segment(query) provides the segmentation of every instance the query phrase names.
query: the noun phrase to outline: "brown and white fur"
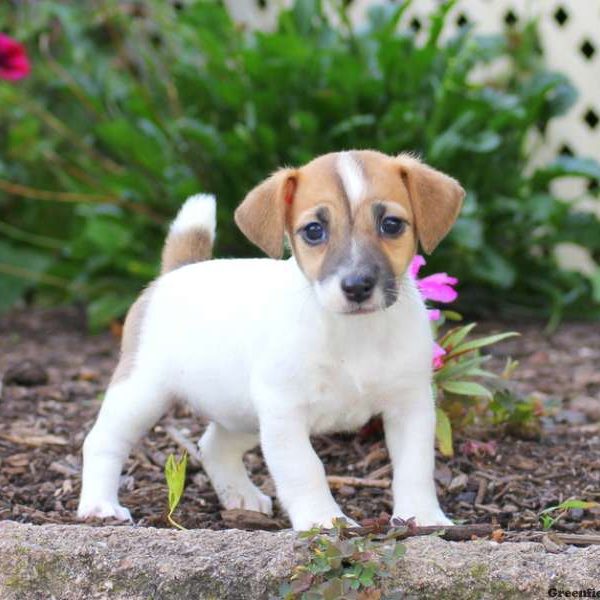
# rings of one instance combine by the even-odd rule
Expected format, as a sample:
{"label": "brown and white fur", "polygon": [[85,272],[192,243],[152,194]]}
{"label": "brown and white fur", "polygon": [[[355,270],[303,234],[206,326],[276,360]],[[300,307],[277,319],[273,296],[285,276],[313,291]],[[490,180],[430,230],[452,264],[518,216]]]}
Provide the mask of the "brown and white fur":
{"label": "brown and white fur", "polygon": [[[333,518],[343,516],[328,487],[323,467],[308,439],[314,433],[355,430],[374,415],[382,415],[393,468],[394,517],[415,517],[419,525],[450,524],[438,505],[433,481],[435,412],[431,388],[432,337],[425,307],[407,268],[419,244],[430,253],[450,229],[459,211],[464,193],[458,182],[407,155],[389,156],[373,151],[351,151],[322,155],[301,168],[281,169],[250,192],[236,211],[236,222],[248,238],[273,258],[269,259],[209,260],[215,227],[214,198],[203,195],[187,201],[171,228],[163,255],[163,273],[134,304],[126,321],[121,358],[94,427],[85,440],[80,516],[131,518],[117,500],[120,471],[133,446],[177,399],[186,402],[211,422],[199,444],[204,467],[224,507],[238,507],[271,513],[271,500],[251,483],[242,461],[243,454],[259,442],[282,504],[296,529],[331,525]],[[286,236],[292,249],[292,258],[280,261]]]}

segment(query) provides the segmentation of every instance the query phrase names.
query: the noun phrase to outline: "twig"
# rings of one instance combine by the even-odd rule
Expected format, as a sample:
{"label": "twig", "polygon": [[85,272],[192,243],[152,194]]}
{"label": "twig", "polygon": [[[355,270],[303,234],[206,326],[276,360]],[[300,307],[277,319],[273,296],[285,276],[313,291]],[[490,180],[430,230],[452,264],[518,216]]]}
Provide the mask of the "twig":
{"label": "twig", "polygon": [[365,478],[369,479],[379,479],[387,476],[392,473],[392,465],[388,463],[388,464],[384,465],[373,471]]}
{"label": "twig", "polygon": [[485,512],[493,514],[500,514],[504,511],[496,507],[482,504],[474,504],[474,507]]}
{"label": "twig", "polygon": [[9,264],[4,263],[0,263],[0,273],[8,274],[23,279],[25,279],[62,289],[72,289],[84,292],[87,288],[85,285],[78,282],[70,282],[61,278],[51,275],[30,271],[24,268]]}
{"label": "twig", "polygon": [[479,480],[479,484],[477,493],[476,498],[474,504],[476,505],[480,505],[483,503],[488,486],[488,483],[486,479],[481,477]]}
{"label": "twig", "polygon": [[579,545],[583,546],[592,545],[600,545],[600,535],[594,534],[580,534],[558,533],[552,532],[552,537],[557,539],[566,544]]}
{"label": "twig", "polygon": [[390,479],[370,479],[357,477],[343,476],[327,476],[327,480],[330,486],[336,489],[345,486],[359,487],[388,488],[390,487],[391,483]]}
{"label": "twig", "polygon": [[365,456],[361,460],[356,463],[356,466],[360,468],[367,468],[374,462],[384,460],[388,458],[388,454],[386,449],[382,446],[378,446],[373,449]]}
{"label": "twig", "polygon": [[171,439],[184,450],[188,453],[190,460],[190,464],[196,467],[201,467],[201,456],[199,451],[195,444],[184,435],[183,433],[173,426],[167,425],[163,429]]}
{"label": "twig", "polygon": [[[405,539],[409,537],[433,535],[436,534],[443,539],[449,541],[468,541],[476,537],[478,538],[490,536],[497,527],[490,524],[473,524],[471,525],[435,526],[411,527],[401,528],[396,532],[391,532],[394,539]],[[342,530],[344,534],[350,537],[355,536],[363,536],[374,532],[373,527],[356,527]]]}
{"label": "twig", "polygon": [[100,203],[116,205],[142,215],[148,218],[158,224],[164,224],[164,219],[152,209],[142,204],[131,202],[115,196],[103,194],[70,192],[59,192],[34,188],[9,181],[0,179],[0,190],[4,191],[12,195],[32,199],[71,203],[83,202],[84,203]]}

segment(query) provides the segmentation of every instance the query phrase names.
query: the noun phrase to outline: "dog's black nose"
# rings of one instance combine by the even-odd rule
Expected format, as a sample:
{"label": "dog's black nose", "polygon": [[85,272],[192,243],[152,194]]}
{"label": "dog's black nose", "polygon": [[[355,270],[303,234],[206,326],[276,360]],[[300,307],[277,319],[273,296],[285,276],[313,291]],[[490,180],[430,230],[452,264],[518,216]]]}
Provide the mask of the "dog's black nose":
{"label": "dog's black nose", "polygon": [[341,284],[342,289],[347,299],[354,302],[360,303],[366,300],[371,296],[376,283],[376,278],[371,275],[350,275],[342,279]]}

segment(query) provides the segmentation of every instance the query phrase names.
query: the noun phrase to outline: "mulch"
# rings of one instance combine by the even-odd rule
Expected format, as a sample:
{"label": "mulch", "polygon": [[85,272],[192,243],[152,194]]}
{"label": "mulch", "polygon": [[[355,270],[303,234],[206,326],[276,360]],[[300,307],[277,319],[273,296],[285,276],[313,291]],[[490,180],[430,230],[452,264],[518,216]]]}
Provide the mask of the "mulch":
{"label": "mulch", "polygon": [[[441,503],[448,516],[461,523],[491,523],[505,529],[509,538],[524,539],[529,531],[539,530],[539,511],[569,498],[600,501],[600,323],[564,323],[551,338],[543,333],[543,324],[510,324],[523,335],[493,348],[492,368],[501,368],[508,355],[521,362],[514,379],[521,393],[534,395],[542,405],[553,407],[543,418],[534,439],[520,439],[501,427],[471,428],[457,434],[454,458],[437,458],[436,481]],[[75,514],[80,487],[81,445],[96,416],[118,352],[118,339],[113,331],[94,336],[86,333],[83,312],[73,308],[13,312],[0,319],[0,372],[4,380],[0,395],[0,518],[36,524],[79,522]],[[389,478],[389,461],[381,435],[373,426],[360,434],[316,436],[313,443],[329,474],[343,479],[333,480],[334,494],[346,513],[357,521],[392,512],[392,493],[385,483]],[[182,453],[181,438],[196,442],[205,425],[184,407],[177,407],[162,420],[127,461],[121,483],[121,500],[131,511],[138,526],[170,527],[166,519],[167,493],[163,470],[167,455]],[[192,460],[188,468],[187,487],[174,519],[187,528],[225,529],[229,526],[251,526],[272,529],[289,527],[289,523],[277,506],[274,518],[246,524],[244,514],[222,513],[214,493],[199,464]],[[573,533],[600,533],[600,510],[573,509],[555,525],[555,530]],[[259,450],[248,452],[245,461],[254,481],[267,493],[275,494]],[[507,325],[486,323],[479,328],[486,332],[505,330]],[[379,481],[378,487],[363,484],[365,479]],[[91,525],[106,524],[95,519]]]}

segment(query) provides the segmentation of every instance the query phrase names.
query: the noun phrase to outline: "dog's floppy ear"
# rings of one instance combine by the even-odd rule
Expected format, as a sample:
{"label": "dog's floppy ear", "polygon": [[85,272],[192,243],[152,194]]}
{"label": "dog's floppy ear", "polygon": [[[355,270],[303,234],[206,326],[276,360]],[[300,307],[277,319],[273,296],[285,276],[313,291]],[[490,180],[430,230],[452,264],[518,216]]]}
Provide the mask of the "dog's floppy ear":
{"label": "dog's floppy ear", "polygon": [[235,222],[247,238],[272,258],[282,258],[286,218],[286,212],[292,202],[297,183],[297,174],[294,169],[281,169],[250,191],[234,213]]}
{"label": "dog's floppy ear", "polygon": [[456,180],[422,163],[412,156],[403,154],[397,157],[401,176],[408,193],[414,215],[417,235],[423,250],[429,255],[449,231],[456,219],[460,210],[465,193],[463,189]]}

